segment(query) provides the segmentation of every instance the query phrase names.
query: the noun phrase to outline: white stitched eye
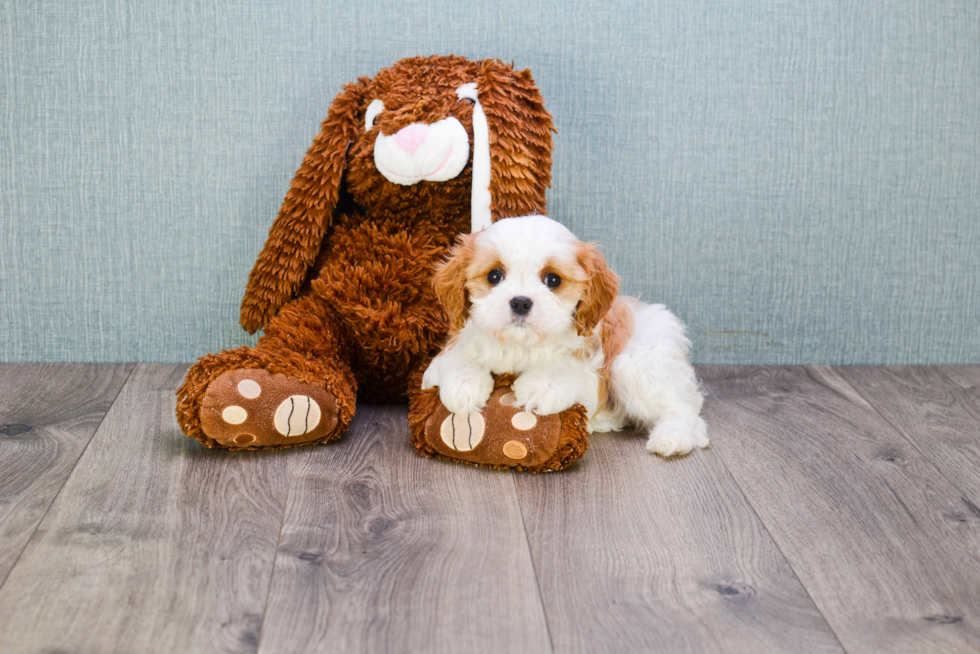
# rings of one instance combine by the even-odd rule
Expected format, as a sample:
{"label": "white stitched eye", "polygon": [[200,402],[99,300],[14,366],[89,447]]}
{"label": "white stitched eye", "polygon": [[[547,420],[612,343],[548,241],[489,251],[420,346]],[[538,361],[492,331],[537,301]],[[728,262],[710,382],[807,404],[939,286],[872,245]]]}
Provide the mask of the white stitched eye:
{"label": "white stitched eye", "polygon": [[477,101],[478,93],[476,83],[466,83],[457,88],[455,92],[459,100],[467,99],[474,103]]}
{"label": "white stitched eye", "polygon": [[373,127],[375,118],[384,110],[384,105],[381,100],[375,99],[368,106],[365,115],[365,131],[370,131]]}

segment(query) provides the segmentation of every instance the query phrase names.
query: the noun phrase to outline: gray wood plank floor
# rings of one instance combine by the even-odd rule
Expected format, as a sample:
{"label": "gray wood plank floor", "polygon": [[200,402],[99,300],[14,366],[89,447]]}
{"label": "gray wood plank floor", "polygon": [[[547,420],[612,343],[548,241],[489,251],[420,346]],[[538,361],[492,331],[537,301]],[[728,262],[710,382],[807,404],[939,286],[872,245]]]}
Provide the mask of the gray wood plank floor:
{"label": "gray wood plank floor", "polygon": [[103,364],[91,365],[8,364],[0,367],[0,585],[6,578],[30,537],[55,498],[131,372],[133,365]]}
{"label": "gray wood plank floor", "polygon": [[304,454],[293,479],[260,646],[261,653],[340,652],[548,652],[551,648],[511,474],[424,459],[410,447],[406,407],[361,406],[343,447],[321,447]]}
{"label": "gray wood plank floor", "polygon": [[842,378],[829,368],[722,368],[703,371],[703,379],[714,394],[705,417],[714,427],[715,448],[848,652],[980,652],[980,523],[966,526],[948,517],[962,510],[961,493]]}
{"label": "gray wood plank floor", "polygon": [[795,652],[977,652],[980,644],[980,366],[888,368],[702,367],[711,448],[668,462],[646,454],[640,435],[596,434],[583,461],[563,473],[529,476],[422,459],[409,446],[404,406],[362,406],[346,438],[325,446],[254,454],[209,450],[180,434],[173,416],[173,393],[187,366],[0,364],[0,652]]}

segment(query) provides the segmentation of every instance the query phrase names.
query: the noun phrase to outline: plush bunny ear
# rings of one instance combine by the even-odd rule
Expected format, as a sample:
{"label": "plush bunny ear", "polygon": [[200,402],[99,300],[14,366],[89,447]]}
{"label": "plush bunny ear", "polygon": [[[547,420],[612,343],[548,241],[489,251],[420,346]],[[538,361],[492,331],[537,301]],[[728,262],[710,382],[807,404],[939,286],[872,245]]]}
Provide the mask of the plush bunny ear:
{"label": "plush bunny ear", "polygon": [[[543,99],[531,76],[530,70],[515,71],[513,67],[498,60],[485,60],[479,63],[479,72],[475,83],[479,106],[485,115],[489,149],[489,218],[493,221],[503,218],[545,213],[545,191],[550,185],[552,141],[551,133],[555,131],[551,116],[545,108]],[[473,166],[474,192],[474,231],[486,226],[477,218],[477,196],[483,190],[478,179],[481,172],[478,113],[475,106],[474,115],[474,143]]]}
{"label": "plush bunny ear", "polygon": [[609,311],[616,299],[619,287],[619,278],[608,266],[602,254],[592,244],[581,244],[578,253],[579,264],[587,274],[586,289],[576,311],[576,321],[579,334],[587,336],[592,334],[594,329],[605,314]]}
{"label": "plush bunny ear", "polygon": [[240,322],[248,332],[253,333],[265,326],[284,304],[293,299],[305,280],[320,250],[324,236],[331,223],[346,165],[347,150],[362,126],[366,92],[370,81],[367,77],[345,86],[342,92],[334,99],[327,116],[295,176],[263,249],[251,272],[241,308]]}
{"label": "plush bunny ear", "polygon": [[471,235],[461,235],[458,242],[449,253],[449,258],[437,266],[432,281],[433,288],[437,297],[447,314],[452,332],[457,333],[464,327],[468,313],[468,304],[466,287],[467,275],[467,268],[472,260],[475,247],[474,242],[475,237]]}

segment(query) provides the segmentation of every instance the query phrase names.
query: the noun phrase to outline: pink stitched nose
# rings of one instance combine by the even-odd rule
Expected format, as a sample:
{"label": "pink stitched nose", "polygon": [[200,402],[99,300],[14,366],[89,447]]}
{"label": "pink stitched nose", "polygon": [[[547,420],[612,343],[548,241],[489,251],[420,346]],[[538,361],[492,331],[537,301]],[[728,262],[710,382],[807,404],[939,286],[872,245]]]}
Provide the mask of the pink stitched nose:
{"label": "pink stitched nose", "polygon": [[414,155],[418,148],[425,142],[429,130],[429,126],[419,123],[413,123],[399,130],[394,136],[396,144],[410,155]]}

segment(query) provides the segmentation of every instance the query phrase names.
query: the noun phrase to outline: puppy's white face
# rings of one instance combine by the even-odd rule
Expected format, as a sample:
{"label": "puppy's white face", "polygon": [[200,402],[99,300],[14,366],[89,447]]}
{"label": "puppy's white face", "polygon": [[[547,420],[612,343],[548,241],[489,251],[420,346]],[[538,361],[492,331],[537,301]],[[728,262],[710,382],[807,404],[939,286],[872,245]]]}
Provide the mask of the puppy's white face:
{"label": "puppy's white face", "polygon": [[456,331],[461,328],[464,321],[493,336],[502,343],[533,346],[564,337],[589,332],[616,296],[617,281],[598,252],[591,246],[578,241],[565,227],[545,216],[503,219],[477,234],[463,238],[462,244],[455,249],[452,258],[437,272],[434,282],[437,293],[451,315]]}
{"label": "puppy's white face", "polygon": [[507,344],[538,345],[546,340],[575,332],[574,314],[583,294],[588,275],[579,263],[577,254],[582,244],[563,226],[542,215],[522,218],[502,220],[476,235],[474,255],[468,268],[466,286],[470,303],[470,320],[484,332],[492,334],[500,341]]}

